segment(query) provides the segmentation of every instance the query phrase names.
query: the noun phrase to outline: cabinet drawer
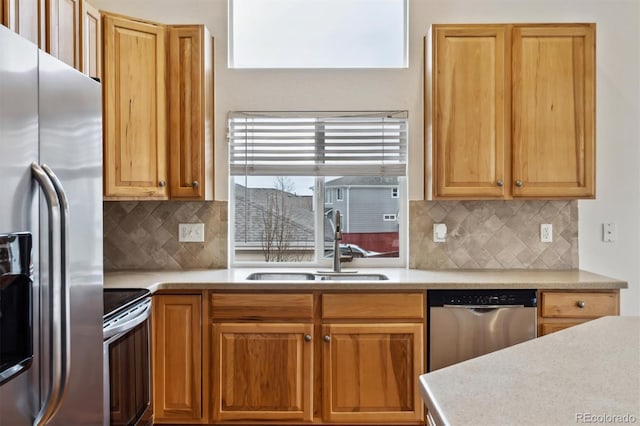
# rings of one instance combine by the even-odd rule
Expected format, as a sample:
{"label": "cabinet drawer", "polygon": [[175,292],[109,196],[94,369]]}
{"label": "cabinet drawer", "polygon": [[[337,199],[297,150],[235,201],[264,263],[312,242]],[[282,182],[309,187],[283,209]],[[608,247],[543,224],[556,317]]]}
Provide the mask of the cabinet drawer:
{"label": "cabinet drawer", "polygon": [[307,319],[311,320],[313,317],[313,294],[250,294],[236,293],[232,294],[218,293],[212,293],[210,296],[210,310],[212,319],[260,320],[265,319],[286,318]]}
{"label": "cabinet drawer", "polygon": [[414,319],[423,319],[425,315],[424,296],[422,293],[396,293],[362,294],[359,293],[355,294],[324,294],[322,297],[322,319],[363,319],[384,318],[391,319],[395,318]]}
{"label": "cabinet drawer", "polygon": [[542,292],[542,317],[573,318],[595,318],[610,315],[618,315],[619,310],[618,305],[618,296],[617,292],[606,292],[601,293],[595,292]]}

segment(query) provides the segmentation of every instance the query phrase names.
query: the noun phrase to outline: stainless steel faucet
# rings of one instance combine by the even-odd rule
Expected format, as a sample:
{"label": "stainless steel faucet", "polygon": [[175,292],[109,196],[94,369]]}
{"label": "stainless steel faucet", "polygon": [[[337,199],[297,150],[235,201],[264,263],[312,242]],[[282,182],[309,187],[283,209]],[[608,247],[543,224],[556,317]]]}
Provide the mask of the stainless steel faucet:
{"label": "stainless steel faucet", "polygon": [[339,210],[336,210],[335,215],[335,227],[334,240],[333,263],[333,272],[341,272],[341,258],[340,247],[339,241],[342,240],[341,223],[341,218]]}

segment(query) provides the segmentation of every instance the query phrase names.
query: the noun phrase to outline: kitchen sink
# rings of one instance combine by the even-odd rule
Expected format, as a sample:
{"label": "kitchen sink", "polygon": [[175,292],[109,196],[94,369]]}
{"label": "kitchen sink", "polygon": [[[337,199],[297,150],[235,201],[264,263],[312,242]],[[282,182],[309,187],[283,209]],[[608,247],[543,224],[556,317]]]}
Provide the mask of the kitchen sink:
{"label": "kitchen sink", "polygon": [[247,280],[315,280],[315,275],[311,273],[293,272],[257,272],[250,274],[247,278]]}
{"label": "kitchen sink", "polygon": [[317,275],[318,279],[322,280],[326,280],[365,281],[369,281],[388,280],[387,276],[383,274],[369,274],[347,273],[322,273]]}
{"label": "kitchen sink", "polygon": [[344,273],[322,272],[316,274],[312,273],[298,272],[255,272],[247,276],[247,280],[263,280],[286,281],[296,280],[300,281],[315,280],[356,281],[369,281],[388,280],[387,276],[383,274],[371,274],[367,273],[363,274],[355,273]]}

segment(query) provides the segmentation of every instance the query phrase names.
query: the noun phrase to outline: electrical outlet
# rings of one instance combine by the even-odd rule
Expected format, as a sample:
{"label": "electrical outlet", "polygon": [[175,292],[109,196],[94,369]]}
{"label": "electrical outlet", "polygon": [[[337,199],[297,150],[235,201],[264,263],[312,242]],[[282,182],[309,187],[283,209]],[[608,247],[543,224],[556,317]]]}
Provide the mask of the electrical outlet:
{"label": "electrical outlet", "polygon": [[615,223],[603,223],[603,242],[614,242],[616,237],[615,228]]}
{"label": "electrical outlet", "polygon": [[541,242],[553,242],[552,224],[541,224],[540,227],[540,238]]}
{"label": "electrical outlet", "polygon": [[433,241],[436,242],[446,242],[447,228],[446,224],[440,223],[436,224],[433,224]]}
{"label": "electrical outlet", "polygon": [[188,224],[179,224],[179,242],[204,242],[204,223],[190,223]]}

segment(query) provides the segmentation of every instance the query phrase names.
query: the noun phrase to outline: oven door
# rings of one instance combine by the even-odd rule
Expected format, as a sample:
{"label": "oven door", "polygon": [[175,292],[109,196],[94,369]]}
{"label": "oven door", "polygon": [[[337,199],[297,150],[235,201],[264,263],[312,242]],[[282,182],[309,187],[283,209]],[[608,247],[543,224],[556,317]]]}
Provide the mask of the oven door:
{"label": "oven door", "polygon": [[151,424],[150,385],[150,342],[149,337],[150,331],[149,318],[151,310],[151,299],[145,300],[120,316],[114,321],[106,325],[104,331],[104,381],[105,385],[104,398],[104,425],[124,425]]}

